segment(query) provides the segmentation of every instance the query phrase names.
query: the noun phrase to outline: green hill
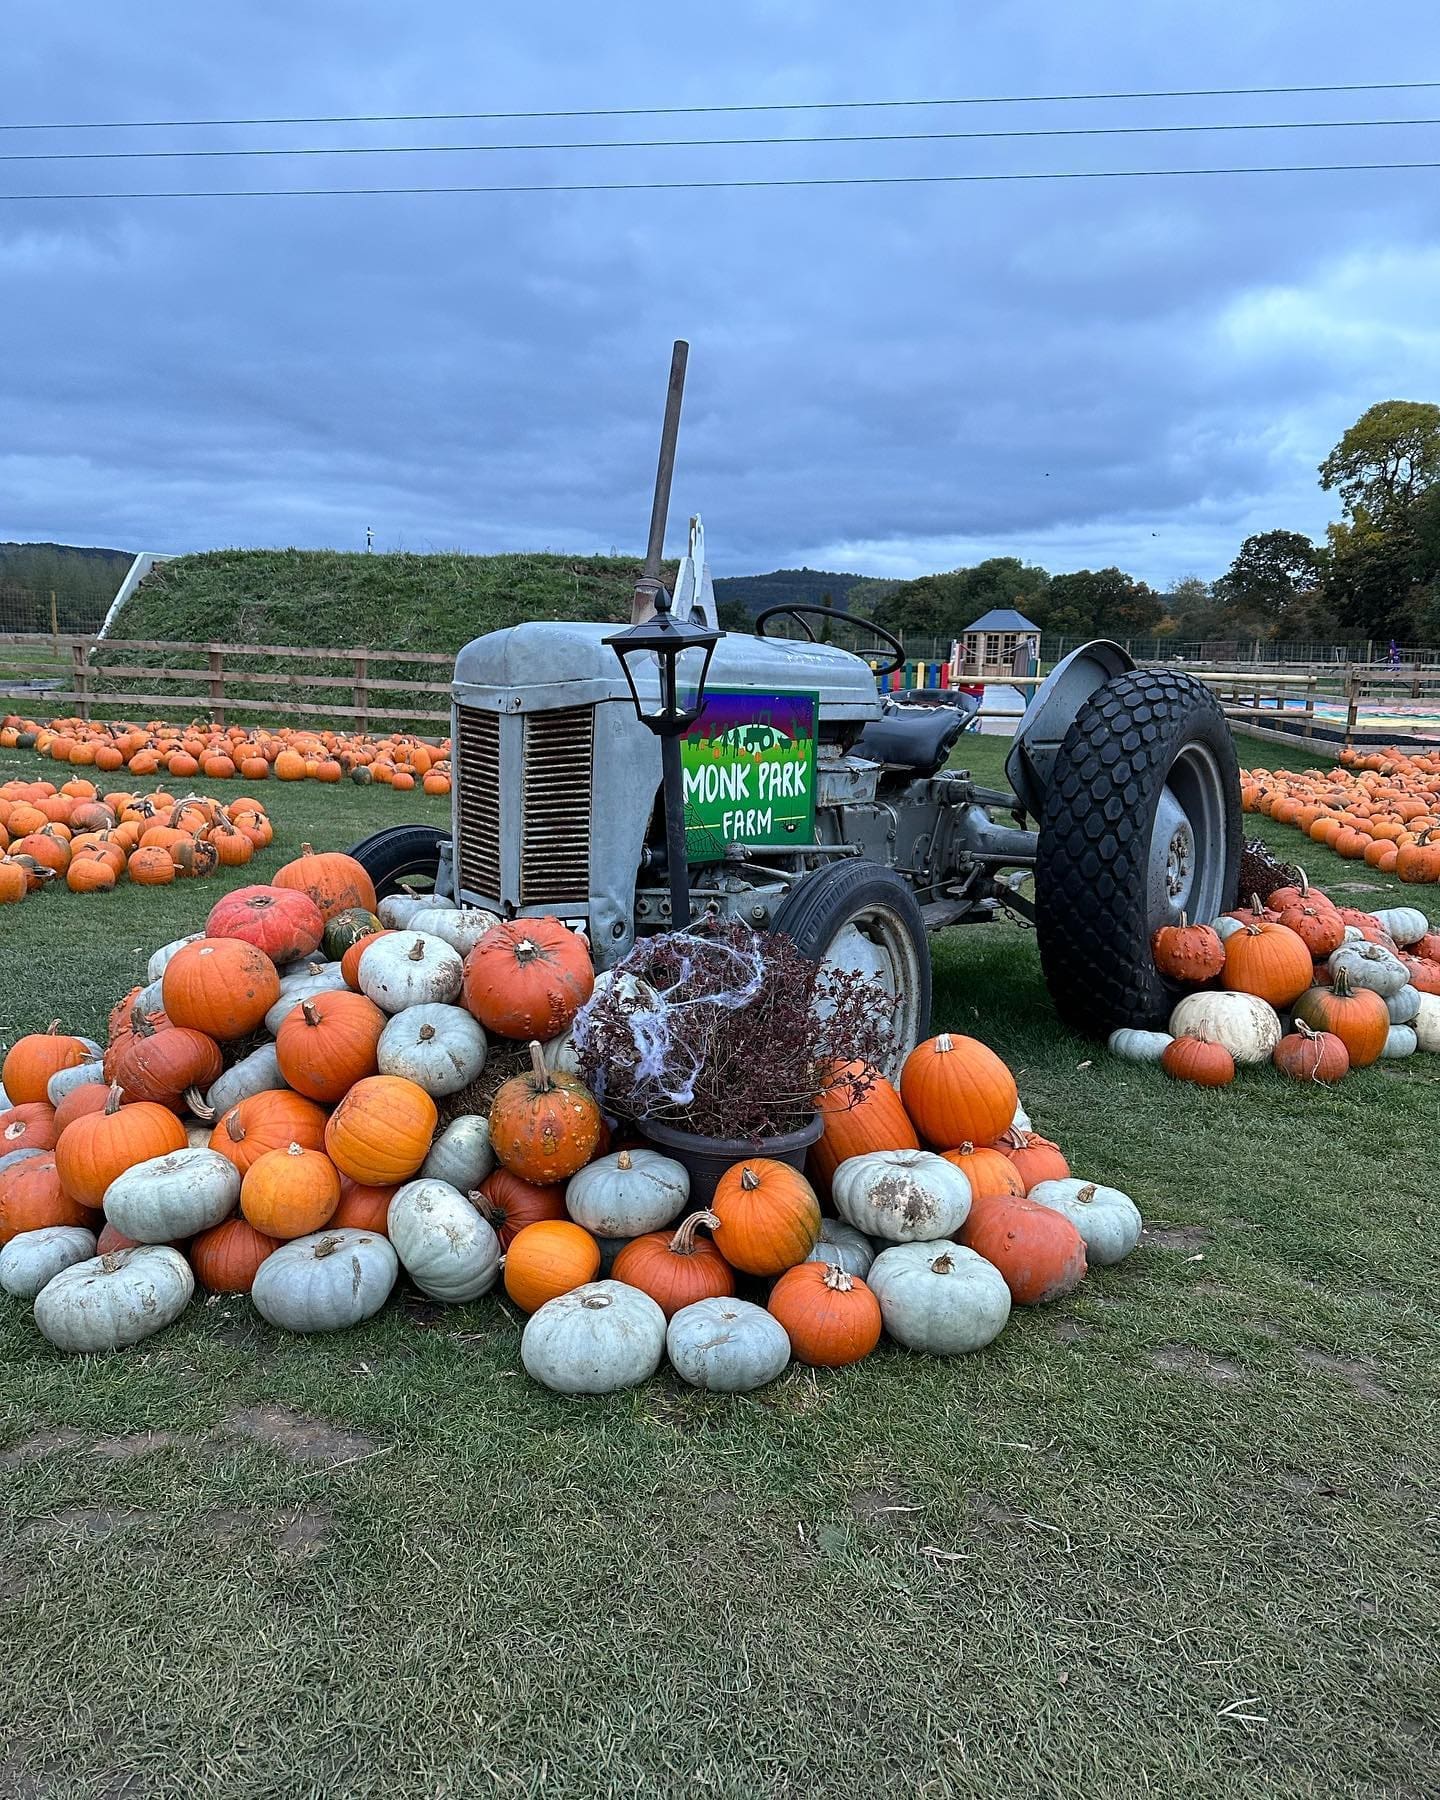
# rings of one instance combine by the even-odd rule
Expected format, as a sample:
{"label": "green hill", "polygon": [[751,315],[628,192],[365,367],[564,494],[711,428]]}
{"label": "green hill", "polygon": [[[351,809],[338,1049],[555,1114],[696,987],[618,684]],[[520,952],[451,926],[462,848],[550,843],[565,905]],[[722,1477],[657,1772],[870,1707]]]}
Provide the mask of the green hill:
{"label": "green hill", "polygon": [[713,581],[717,603],[736,602],[752,617],[764,607],[785,604],[829,604],[845,610],[850,589],[866,579],[856,574],[802,569],[779,570],[766,574],[718,578]]}

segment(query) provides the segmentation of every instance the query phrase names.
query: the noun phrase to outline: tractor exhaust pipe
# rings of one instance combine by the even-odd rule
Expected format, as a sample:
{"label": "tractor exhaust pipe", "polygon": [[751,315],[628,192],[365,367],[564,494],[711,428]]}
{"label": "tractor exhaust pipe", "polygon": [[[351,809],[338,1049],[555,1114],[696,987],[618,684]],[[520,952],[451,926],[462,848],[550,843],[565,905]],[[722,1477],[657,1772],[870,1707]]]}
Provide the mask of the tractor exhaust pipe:
{"label": "tractor exhaust pipe", "polygon": [[641,577],[635,588],[631,624],[639,624],[654,615],[654,595],[659,583],[668,515],[689,346],[685,340],[676,340],[673,346],[646,556]]}

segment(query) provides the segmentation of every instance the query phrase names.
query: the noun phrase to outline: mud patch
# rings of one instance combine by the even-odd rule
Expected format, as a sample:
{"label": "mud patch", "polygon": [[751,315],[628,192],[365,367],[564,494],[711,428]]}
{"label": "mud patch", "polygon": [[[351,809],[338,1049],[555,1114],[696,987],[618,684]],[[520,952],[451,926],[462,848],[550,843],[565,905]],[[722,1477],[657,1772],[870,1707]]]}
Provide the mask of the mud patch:
{"label": "mud patch", "polygon": [[1378,1380],[1373,1371],[1360,1362],[1348,1358],[1335,1356],[1312,1348],[1302,1347],[1295,1351],[1297,1360],[1308,1369],[1337,1379],[1359,1396],[1377,1403],[1389,1401],[1392,1397],[1389,1392]]}
{"label": "mud patch", "polygon": [[1086,1341],[1094,1336],[1094,1328],[1077,1319],[1061,1315],[1053,1317],[1050,1321],[1050,1333],[1055,1342],[1071,1344]]}
{"label": "mud patch", "polygon": [[1202,1379],[1218,1388],[1235,1388],[1245,1385],[1249,1375],[1243,1366],[1229,1359],[1211,1356],[1190,1345],[1172,1343],[1160,1346],[1151,1353],[1150,1360],[1155,1367],[1167,1373],[1180,1374]]}
{"label": "mud patch", "polygon": [[337,1428],[323,1420],[295,1414],[279,1407],[256,1407],[237,1410],[229,1414],[216,1429],[216,1435],[243,1438],[265,1445],[298,1462],[347,1460],[371,1454],[379,1447],[366,1435]]}
{"label": "mud patch", "polygon": [[268,1545],[282,1556],[299,1560],[310,1560],[326,1547],[333,1524],[333,1515],[325,1509],[305,1508],[298,1510],[263,1512],[236,1510],[214,1510],[202,1515],[199,1528],[222,1546],[241,1546],[253,1549]]}
{"label": "mud patch", "polygon": [[81,1448],[89,1442],[83,1432],[67,1428],[61,1428],[40,1433],[0,1451],[0,1469],[16,1468],[52,1455]]}
{"label": "mud patch", "polygon": [[1213,1231],[1208,1228],[1196,1225],[1176,1226],[1147,1226],[1142,1230],[1141,1245],[1149,1248],[1187,1253],[1202,1251],[1212,1244],[1214,1237]]}
{"label": "mud patch", "polygon": [[161,1515],[134,1508],[118,1508],[98,1506],[71,1508],[29,1521],[22,1531],[24,1540],[65,1541],[75,1543],[100,1541],[120,1532],[159,1524]]}
{"label": "mud patch", "polygon": [[97,1439],[88,1446],[91,1454],[107,1462],[125,1462],[165,1450],[184,1448],[195,1440],[188,1440],[178,1433],[164,1430],[152,1430],[137,1433]]}
{"label": "mud patch", "polygon": [[924,1510],[900,1490],[875,1486],[857,1489],[849,1497],[849,1507],[856,1521],[875,1530],[890,1533],[914,1534],[923,1518]]}

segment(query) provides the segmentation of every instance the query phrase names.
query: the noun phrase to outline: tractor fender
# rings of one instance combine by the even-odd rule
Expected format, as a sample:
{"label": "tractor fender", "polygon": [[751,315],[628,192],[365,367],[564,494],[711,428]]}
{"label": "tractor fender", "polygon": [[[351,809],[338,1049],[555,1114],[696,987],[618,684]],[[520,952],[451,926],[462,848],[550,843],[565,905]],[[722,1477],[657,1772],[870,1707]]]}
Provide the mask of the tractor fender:
{"label": "tractor fender", "polygon": [[1006,775],[1026,814],[1039,819],[1051,783],[1056,756],[1079,711],[1100,687],[1137,666],[1127,651],[1111,640],[1092,640],[1065,656],[1035,691],[1022,718],[1005,765]]}

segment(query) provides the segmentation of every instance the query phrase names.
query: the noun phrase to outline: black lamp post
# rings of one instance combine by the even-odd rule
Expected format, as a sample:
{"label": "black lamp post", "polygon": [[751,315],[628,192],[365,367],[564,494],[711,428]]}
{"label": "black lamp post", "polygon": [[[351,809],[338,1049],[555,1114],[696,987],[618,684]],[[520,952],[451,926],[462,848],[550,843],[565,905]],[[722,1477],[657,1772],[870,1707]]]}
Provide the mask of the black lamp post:
{"label": "black lamp post", "polygon": [[723,633],[702,623],[674,618],[670,594],[656,582],[653,616],[604,639],[620,660],[640,722],[661,740],[668,879],[673,925],[681,930],[690,923],[690,912],[680,737],[704,710],[705,683],[714,649]]}

